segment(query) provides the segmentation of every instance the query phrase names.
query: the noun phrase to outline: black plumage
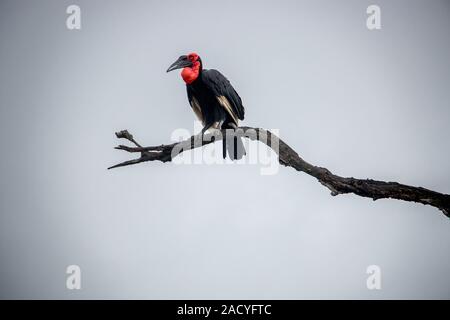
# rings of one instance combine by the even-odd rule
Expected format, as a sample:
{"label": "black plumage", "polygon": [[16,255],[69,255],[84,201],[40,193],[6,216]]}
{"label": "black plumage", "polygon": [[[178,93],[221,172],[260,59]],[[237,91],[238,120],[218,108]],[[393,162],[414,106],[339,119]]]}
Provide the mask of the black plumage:
{"label": "black plumage", "polygon": [[[238,120],[244,120],[245,110],[240,97],[227,78],[218,71],[213,69],[208,70],[203,68],[201,60],[196,54],[191,54],[187,56],[182,56],[167,70],[169,71],[183,67],[182,76],[186,83],[188,100],[194,112],[202,123],[203,127],[202,133],[211,128],[222,129],[234,129],[238,127]],[[226,157],[226,149],[231,159],[241,159],[245,152],[244,146],[240,138],[235,137],[232,141],[226,140],[223,149],[223,156]]]}

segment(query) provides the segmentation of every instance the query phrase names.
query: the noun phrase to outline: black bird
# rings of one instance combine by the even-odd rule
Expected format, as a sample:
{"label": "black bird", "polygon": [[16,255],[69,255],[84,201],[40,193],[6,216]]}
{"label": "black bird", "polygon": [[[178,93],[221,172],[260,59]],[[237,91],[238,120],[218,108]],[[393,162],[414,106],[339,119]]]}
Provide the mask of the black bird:
{"label": "black bird", "polygon": [[[227,78],[218,71],[213,69],[208,70],[203,68],[202,60],[197,53],[190,53],[189,54],[180,56],[167,70],[167,72],[182,68],[181,75],[186,84],[188,99],[191,106],[194,112],[203,125],[202,134],[210,128],[223,129],[236,129],[238,126],[238,120],[243,120],[245,111],[240,97]],[[245,153],[244,146],[240,137],[235,137],[230,142],[228,138],[223,145],[223,157],[226,158],[226,149],[232,160],[237,160],[242,158]]]}

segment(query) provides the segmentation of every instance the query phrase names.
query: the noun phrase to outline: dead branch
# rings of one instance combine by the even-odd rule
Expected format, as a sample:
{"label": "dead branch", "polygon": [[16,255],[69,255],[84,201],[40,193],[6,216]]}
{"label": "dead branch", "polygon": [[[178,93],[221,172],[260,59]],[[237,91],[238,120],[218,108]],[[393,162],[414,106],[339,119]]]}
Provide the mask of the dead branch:
{"label": "dead branch", "polygon": [[[259,141],[270,147],[277,153],[280,164],[290,167],[314,177],[323,185],[328,188],[333,196],[352,193],[362,197],[372,198],[374,200],[389,198],[420,203],[438,208],[448,217],[450,217],[450,195],[444,194],[420,187],[415,187],[393,182],[380,181],[369,179],[358,179],[351,177],[341,177],[331,173],[328,169],[312,165],[304,160],[287,144],[269,131],[260,128],[240,127],[234,134],[255,141]],[[117,138],[123,138],[133,143],[135,147],[120,145],[115,148],[132,153],[140,153],[140,157],[111,166],[109,169],[132,165],[149,161],[157,161],[168,162],[182,152],[200,147],[230,136],[230,132],[225,130],[206,134],[202,137],[199,133],[186,140],[166,145],[143,147],[135,141],[133,137],[126,129],[116,133]]]}

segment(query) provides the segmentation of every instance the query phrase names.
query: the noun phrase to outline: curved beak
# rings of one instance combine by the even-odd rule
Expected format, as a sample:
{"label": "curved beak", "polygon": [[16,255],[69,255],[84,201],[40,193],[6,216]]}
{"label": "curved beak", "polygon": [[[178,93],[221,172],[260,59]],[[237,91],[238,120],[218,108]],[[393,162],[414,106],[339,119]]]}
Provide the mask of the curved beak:
{"label": "curved beak", "polygon": [[170,65],[166,72],[169,72],[174,70],[192,66],[192,62],[188,59],[188,57],[184,55],[185,56],[180,56],[174,63]]}

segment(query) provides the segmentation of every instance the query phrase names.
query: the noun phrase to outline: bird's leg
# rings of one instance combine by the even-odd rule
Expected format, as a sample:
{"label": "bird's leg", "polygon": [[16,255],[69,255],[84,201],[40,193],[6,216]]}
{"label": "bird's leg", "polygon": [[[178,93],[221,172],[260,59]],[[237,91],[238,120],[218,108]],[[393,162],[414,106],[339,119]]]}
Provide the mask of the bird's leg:
{"label": "bird's leg", "polygon": [[211,124],[206,124],[201,131],[201,133],[202,143],[204,140],[204,135],[207,130],[213,125]]}

